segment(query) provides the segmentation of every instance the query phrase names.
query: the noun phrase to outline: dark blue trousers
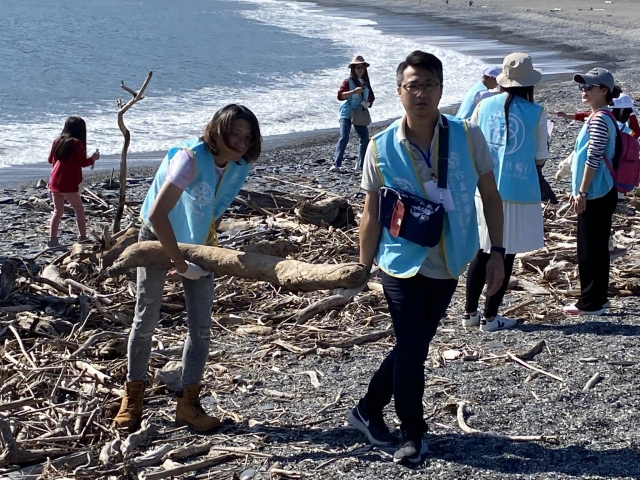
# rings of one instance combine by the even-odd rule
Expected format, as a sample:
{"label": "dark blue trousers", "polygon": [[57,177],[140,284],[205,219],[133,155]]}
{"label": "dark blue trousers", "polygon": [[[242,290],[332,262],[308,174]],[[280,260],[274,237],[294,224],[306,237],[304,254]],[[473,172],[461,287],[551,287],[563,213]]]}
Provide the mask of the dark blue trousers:
{"label": "dark blue trousers", "polygon": [[366,412],[379,413],[391,400],[392,394],[395,399],[396,413],[401,422],[402,433],[406,435],[419,435],[425,430],[422,401],[424,390],[424,366],[429,350],[429,344],[435,334],[440,320],[444,315],[457,286],[457,279],[446,280],[429,278],[418,274],[410,278],[395,278],[383,273],[383,286],[394,328],[396,343],[393,349],[384,360],[370,382],[367,393],[358,406]]}

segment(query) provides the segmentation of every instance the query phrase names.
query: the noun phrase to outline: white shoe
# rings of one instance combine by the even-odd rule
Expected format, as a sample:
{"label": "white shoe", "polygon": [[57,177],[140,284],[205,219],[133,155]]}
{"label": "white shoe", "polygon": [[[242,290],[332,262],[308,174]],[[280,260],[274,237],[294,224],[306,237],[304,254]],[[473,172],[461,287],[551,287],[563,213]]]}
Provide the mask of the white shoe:
{"label": "white shoe", "polygon": [[341,172],[341,171],[340,167],[338,167],[334,165],[330,167],[329,171],[332,172]]}
{"label": "white shoe", "polygon": [[462,327],[476,327],[480,325],[480,321],[481,315],[480,311],[477,311],[475,315],[471,316],[471,315],[467,313],[462,317],[461,322]]}
{"label": "white shoe", "polygon": [[576,307],[575,303],[573,304],[565,305],[563,308],[563,313],[571,315],[588,315],[599,316],[605,313],[606,309],[610,307],[610,303],[608,300],[602,307],[601,309],[593,311],[587,311],[581,310]]}
{"label": "white shoe", "polygon": [[518,324],[518,320],[498,315],[492,320],[488,320],[484,317],[480,322],[480,330],[484,332],[494,332],[513,328]]}

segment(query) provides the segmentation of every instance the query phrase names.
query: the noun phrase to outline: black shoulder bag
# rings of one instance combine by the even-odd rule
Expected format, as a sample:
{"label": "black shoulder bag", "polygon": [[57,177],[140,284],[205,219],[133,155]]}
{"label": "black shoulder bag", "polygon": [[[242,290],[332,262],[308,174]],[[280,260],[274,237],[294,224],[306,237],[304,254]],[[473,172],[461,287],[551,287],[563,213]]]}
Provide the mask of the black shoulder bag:
{"label": "black shoulder bag", "polygon": [[[393,237],[399,237],[424,247],[433,248],[439,243],[444,226],[445,210],[442,200],[442,194],[438,203],[423,198],[408,192],[387,187],[382,187],[379,192],[379,212],[378,219],[383,227],[388,229]],[[439,127],[438,172],[437,187],[443,191],[447,188],[449,144],[448,120],[442,115],[442,123]]]}

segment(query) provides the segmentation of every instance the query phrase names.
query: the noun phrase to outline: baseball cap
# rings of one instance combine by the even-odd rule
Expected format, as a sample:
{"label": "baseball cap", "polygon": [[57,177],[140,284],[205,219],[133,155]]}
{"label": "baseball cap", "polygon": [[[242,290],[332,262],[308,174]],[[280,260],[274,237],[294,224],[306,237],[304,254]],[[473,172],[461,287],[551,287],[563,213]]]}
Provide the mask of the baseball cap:
{"label": "baseball cap", "polygon": [[631,109],[635,112],[633,101],[629,95],[621,93],[619,97],[613,100],[613,108],[618,109]]}
{"label": "baseball cap", "polygon": [[595,85],[602,85],[607,87],[611,91],[613,91],[615,85],[613,76],[607,69],[601,68],[595,68],[584,74],[578,74],[574,75],[574,81],[578,83],[588,85],[588,86]]}
{"label": "baseball cap", "polygon": [[502,67],[492,66],[487,68],[486,68],[483,73],[484,77],[485,76],[496,78],[502,71]]}

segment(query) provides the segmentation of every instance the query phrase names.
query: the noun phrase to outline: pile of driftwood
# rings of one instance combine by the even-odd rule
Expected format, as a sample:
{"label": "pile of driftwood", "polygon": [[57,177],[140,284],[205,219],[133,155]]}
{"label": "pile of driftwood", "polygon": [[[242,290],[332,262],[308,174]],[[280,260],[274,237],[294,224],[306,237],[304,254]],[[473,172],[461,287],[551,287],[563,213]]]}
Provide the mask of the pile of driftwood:
{"label": "pile of driftwood", "polygon": [[[247,435],[221,433],[213,437],[200,437],[169,425],[172,393],[179,389],[181,353],[185,330],[182,288],[176,276],[165,285],[160,325],[154,337],[148,397],[159,405],[133,435],[114,430],[110,421],[120,402],[126,370],[127,327],[132,323],[135,298],[135,266],[169,266],[168,260],[155,242],[138,243],[136,225],[131,225],[111,236],[107,228],[95,233],[95,244],[80,244],[43,264],[37,260],[4,259],[0,279],[0,475],[4,478],[129,478],[134,473],[145,479],[169,478],[226,464],[229,468],[202,478],[252,478],[256,472],[247,466],[247,459],[264,464],[274,478],[300,478],[300,473],[284,469],[262,450],[253,429],[262,421],[216,406],[218,415],[245,426]],[[300,358],[310,355],[339,357],[356,345],[380,341],[393,335],[379,282],[357,264],[358,239],[353,208],[345,199],[325,194],[308,198],[242,191],[230,219],[224,220],[218,248],[183,246],[183,251],[195,262],[216,273],[216,297],[213,313],[213,329],[229,333],[238,343],[221,345],[213,342],[205,382],[213,405],[217,395],[256,390],[275,401],[294,401],[295,396],[228,374],[230,365],[254,365],[288,351]],[[574,295],[578,289],[574,215],[567,206],[545,206],[547,247],[520,257],[503,314],[534,321],[553,321],[566,297]],[[638,257],[633,247],[639,237],[638,197],[631,196],[615,214],[613,293],[621,296],[638,294]],[[308,420],[286,427],[299,428],[324,422],[323,416],[340,402],[340,391],[334,400]],[[332,292],[333,288],[358,286],[368,281],[368,289],[352,298]],[[322,374],[313,369],[303,372],[315,388],[322,382]],[[461,429],[465,428],[463,404],[457,406]],[[450,350],[436,352],[446,360]]]}

